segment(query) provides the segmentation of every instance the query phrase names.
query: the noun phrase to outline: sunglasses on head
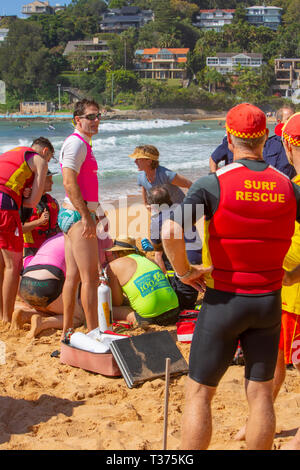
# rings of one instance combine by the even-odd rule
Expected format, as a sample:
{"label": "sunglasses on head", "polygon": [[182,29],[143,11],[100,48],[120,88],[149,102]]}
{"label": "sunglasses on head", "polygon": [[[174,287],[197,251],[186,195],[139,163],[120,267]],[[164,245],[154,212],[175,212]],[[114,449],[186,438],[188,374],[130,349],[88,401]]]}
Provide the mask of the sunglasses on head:
{"label": "sunglasses on head", "polygon": [[96,114],[95,113],[86,115],[78,116],[80,118],[84,118],[88,120],[93,121],[97,119],[100,120],[101,117],[101,113],[100,112]]}

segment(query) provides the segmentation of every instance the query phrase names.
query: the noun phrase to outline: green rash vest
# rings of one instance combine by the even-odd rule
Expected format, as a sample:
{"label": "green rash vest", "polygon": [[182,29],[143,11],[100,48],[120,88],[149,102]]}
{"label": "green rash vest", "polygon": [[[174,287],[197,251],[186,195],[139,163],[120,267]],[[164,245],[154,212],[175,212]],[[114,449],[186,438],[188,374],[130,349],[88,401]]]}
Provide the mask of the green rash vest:
{"label": "green rash vest", "polygon": [[160,268],[151,261],[144,257],[136,254],[131,254],[126,257],[136,260],[137,268],[135,273],[131,279],[121,288],[128,298],[131,306],[141,317],[148,318],[156,317],[166,312],[175,308],[179,305],[177,296],[175,292],[172,288],[168,280]]}

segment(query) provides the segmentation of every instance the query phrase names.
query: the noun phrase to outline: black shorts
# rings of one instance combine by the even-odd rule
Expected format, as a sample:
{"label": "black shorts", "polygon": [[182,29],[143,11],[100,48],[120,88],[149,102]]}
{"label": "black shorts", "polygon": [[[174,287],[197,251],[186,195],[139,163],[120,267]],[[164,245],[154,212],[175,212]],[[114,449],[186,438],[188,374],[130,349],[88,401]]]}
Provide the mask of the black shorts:
{"label": "black shorts", "polygon": [[194,332],[190,353],[189,368],[189,376],[197,382],[209,386],[216,387],[232,361],[239,341],[240,340],[245,362],[245,378],[254,381],[268,381],[273,378],[276,364],[281,325],[281,290],[265,295],[258,295],[248,296],[229,293],[207,288]]}
{"label": "black shorts", "polygon": [[[45,308],[55,300],[58,298],[62,291],[65,279],[63,271],[58,268],[51,266],[43,266],[41,265],[30,268],[26,268],[23,273],[20,284],[20,296],[30,305],[36,308]],[[40,280],[25,276],[27,272],[31,272],[38,269],[47,269],[60,279],[50,279]]]}
{"label": "black shorts", "polygon": [[138,323],[140,327],[146,326],[150,326],[148,325],[155,324],[161,326],[166,326],[171,325],[176,323],[178,319],[180,311],[180,307],[175,308],[155,317],[146,317],[146,318],[141,316],[136,312],[135,311],[135,316]]}
{"label": "black shorts", "polygon": [[191,310],[195,309],[195,305],[198,297],[198,291],[191,286],[180,281],[180,279],[175,274],[171,275],[168,274],[168,279],[170,283],[178,298],[180,310]]}

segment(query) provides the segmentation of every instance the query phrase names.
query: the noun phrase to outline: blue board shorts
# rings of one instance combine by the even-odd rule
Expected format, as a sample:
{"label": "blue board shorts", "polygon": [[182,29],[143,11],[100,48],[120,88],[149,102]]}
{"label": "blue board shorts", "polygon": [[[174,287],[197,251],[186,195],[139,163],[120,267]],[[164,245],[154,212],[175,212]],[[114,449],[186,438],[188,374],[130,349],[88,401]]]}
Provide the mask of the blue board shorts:
{"label": "blue board shorts", "polygon": [[[61,208],[60,208],[58,216],[58,224],[61,230],[66,234],[67,234],[70,228],[76,223],[82,219],[81,215],[78,211],[69,209]],[[92,212],[90,213],[94,221],[96,222],[96,213]]]}

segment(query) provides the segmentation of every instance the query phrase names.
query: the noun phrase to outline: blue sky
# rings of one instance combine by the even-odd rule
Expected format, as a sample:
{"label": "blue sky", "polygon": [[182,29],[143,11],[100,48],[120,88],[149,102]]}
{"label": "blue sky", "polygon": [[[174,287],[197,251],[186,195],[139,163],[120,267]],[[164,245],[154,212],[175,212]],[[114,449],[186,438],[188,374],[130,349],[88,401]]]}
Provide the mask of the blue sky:
{"label": "blue sky", "polygon": [[[5,15],[16,15],[21,17],[22,15],[21,14],[22,6],[26,4],[31,3],[32,0],[0,0],[0,16]],[[63,5],[67,5],[71,3],[71,0],[51,0],[49,1],[50,5],[54,5],[58,4]]]}

